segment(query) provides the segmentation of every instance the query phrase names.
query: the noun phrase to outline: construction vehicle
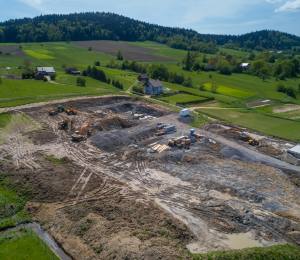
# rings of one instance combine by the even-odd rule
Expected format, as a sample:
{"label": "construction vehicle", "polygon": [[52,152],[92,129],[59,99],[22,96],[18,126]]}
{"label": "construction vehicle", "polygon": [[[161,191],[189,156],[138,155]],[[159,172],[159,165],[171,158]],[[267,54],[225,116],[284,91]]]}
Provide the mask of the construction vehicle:
{"label": "construction vehicle", "polygon": [[68,127],[69,121],[71,124],[71,128],[73,128],[73,120],[65,120],[58,122],[58,127],[59,125],[61,129],[67,129]]}
{"label": "construction vehicle", "polygon": [[66,109],[65,112],[69,115],[77,115],[77,110],[73,109],[75,108],[69,108],[71,109]]}
{"label": "construction vehicle", "polygon": [[89,131],[90,124],[86,124],[86,125],[82,127],[79,131],[75,131],[75,132],[72,136],[72,140],[75,141],[81,141],[86,137],[82,134],[85,129],[87,132],[87,136],[90,136],[91,134],[90,129]]}
{"label": "construction vehicle", "polygon": [[250,145],[255,146],[255,145],[259,145],[259,140],[255,139],[250,135],[245,132],[244,132],[241,130],[235,128],[231,128],[225,131],[235,131],[240,132],[240,139],[246,141],[248,141]]}
{"label": "construction vehicle", "polygon": [[251,139],[250,141],[249,139],[249,144],[253,146],[257,146],[256,145],[258,146],[259,144],[259,140],[255,139]]}
{"label": "construction vehicle", "polygon": [[50,111],[49,110],[49,115],[55,115],[64,111],[65,109],[65,107],[61,105],[60,104],[57,108]]}
{"label": "construction vehicle", "polygon": [[162,125],[164,126],[160,129],[158,129],[156,135],[159,136],[166,134],[170,134],[176,132],[176,126],[174,125]]}

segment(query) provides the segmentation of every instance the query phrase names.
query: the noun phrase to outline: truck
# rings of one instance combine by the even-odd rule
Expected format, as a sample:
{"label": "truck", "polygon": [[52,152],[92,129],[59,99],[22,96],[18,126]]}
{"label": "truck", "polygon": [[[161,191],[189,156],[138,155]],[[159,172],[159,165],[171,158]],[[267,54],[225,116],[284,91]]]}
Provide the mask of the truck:
{"label": "truck", "polygon": [[182,109],[180,112],[180,116],[188,116],[189,114],[189,109]]}
{"label": "truck", "polygon": [[156,134],[158,136],[166,134],[170,134],[171,133],[176,132],[176,126],[174,125],[166,125],[165,127],[165,125],[160,129],[159,127]]}

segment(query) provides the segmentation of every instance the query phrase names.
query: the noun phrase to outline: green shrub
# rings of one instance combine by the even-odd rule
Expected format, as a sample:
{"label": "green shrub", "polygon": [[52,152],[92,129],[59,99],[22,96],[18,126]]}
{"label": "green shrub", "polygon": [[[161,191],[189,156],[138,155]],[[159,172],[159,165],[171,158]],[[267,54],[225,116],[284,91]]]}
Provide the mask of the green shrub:
{"label": "green shrub", "polygon": [[77,85],[85,86],[86,82],[86,81],[87,80],[82,77],[77,77],[76,81]]}
{"label": "green shrub", "polygon": [[204,85],[205,84],[201,84],[199,88],[201,91],[205,91],[206,89]]}
{"label": "green shrub", "polygon": [[88,48],[88,51],[92,51],[92,47],[90,45]]}
{"label": "green shrub", "polygon": [[50,80],[55,80],[57,76],[57,74],[56,73],[52,73],[50,77],[52,79]]}
{"label": "green shrub", "polygon": [[43,81],[46,82],[49,80],[44,76]]}
{"label": "green shrub", "polygon": [[279,92],[286,93],[287,91],[287,89],[285,85],[281,82],[279,82],[276,87],[277,92]]}

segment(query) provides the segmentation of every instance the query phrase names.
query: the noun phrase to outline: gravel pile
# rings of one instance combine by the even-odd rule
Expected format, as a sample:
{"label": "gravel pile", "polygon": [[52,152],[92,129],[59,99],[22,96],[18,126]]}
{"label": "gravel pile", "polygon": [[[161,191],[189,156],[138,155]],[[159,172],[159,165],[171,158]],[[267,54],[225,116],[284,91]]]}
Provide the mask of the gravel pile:
{"label": "gravel pile", "polygon": [[251,157],[243,152],[237,149],[232,147],[226,146],[220,150],[220,153],[228,157],[229,158],[238,160],[247,161],[260,161],[255,158]]}
{"label": "gravel pile", "polygon": [[189,124],[194,122],[194,116],[189,115],[184,117],[181,116],[177,118],[178,121],[182,123]]}

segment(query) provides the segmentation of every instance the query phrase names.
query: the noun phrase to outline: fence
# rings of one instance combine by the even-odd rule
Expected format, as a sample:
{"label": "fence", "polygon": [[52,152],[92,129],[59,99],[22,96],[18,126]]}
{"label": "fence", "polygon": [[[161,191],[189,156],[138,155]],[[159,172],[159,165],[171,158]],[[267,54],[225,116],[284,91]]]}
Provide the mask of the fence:
{"label": "fence", "polygon": [[77,93],[64,94],[56,95],[46,95],[34,96],[30,96],[23,98],[22,97],[18,98],[4,98],[0,99],[0,104],[10,103],[14,102],[29,101],[33,101],[45,99],[62,98],[74,97],[78,96],[95,95],[106,94],[117,93],[121,91],[108,91],[106,92],[95,92]]}
{"label": "fence", "polygon": [[[54,254],[54,253],[40,237],[36,234],[34,232],[32,228],[30,226],[30,230],[24,227],[24,229],[26,229],[34,239],[38,241],[38,243],[39,243],[50,258],[52,260],[56,260],[61,259]],[[2,193],[0,191],[0,198],[4,199],[4,205],[7,210],[9,213],[12,219],[16,221],[16,226],[17,226],[21,224],[26,224],[15,212],[10,204]],[[44,242],[44,246],[43,243],[40,241],[43,241]],[[15,220],[16,218],[17,220],[17,221]]]}

